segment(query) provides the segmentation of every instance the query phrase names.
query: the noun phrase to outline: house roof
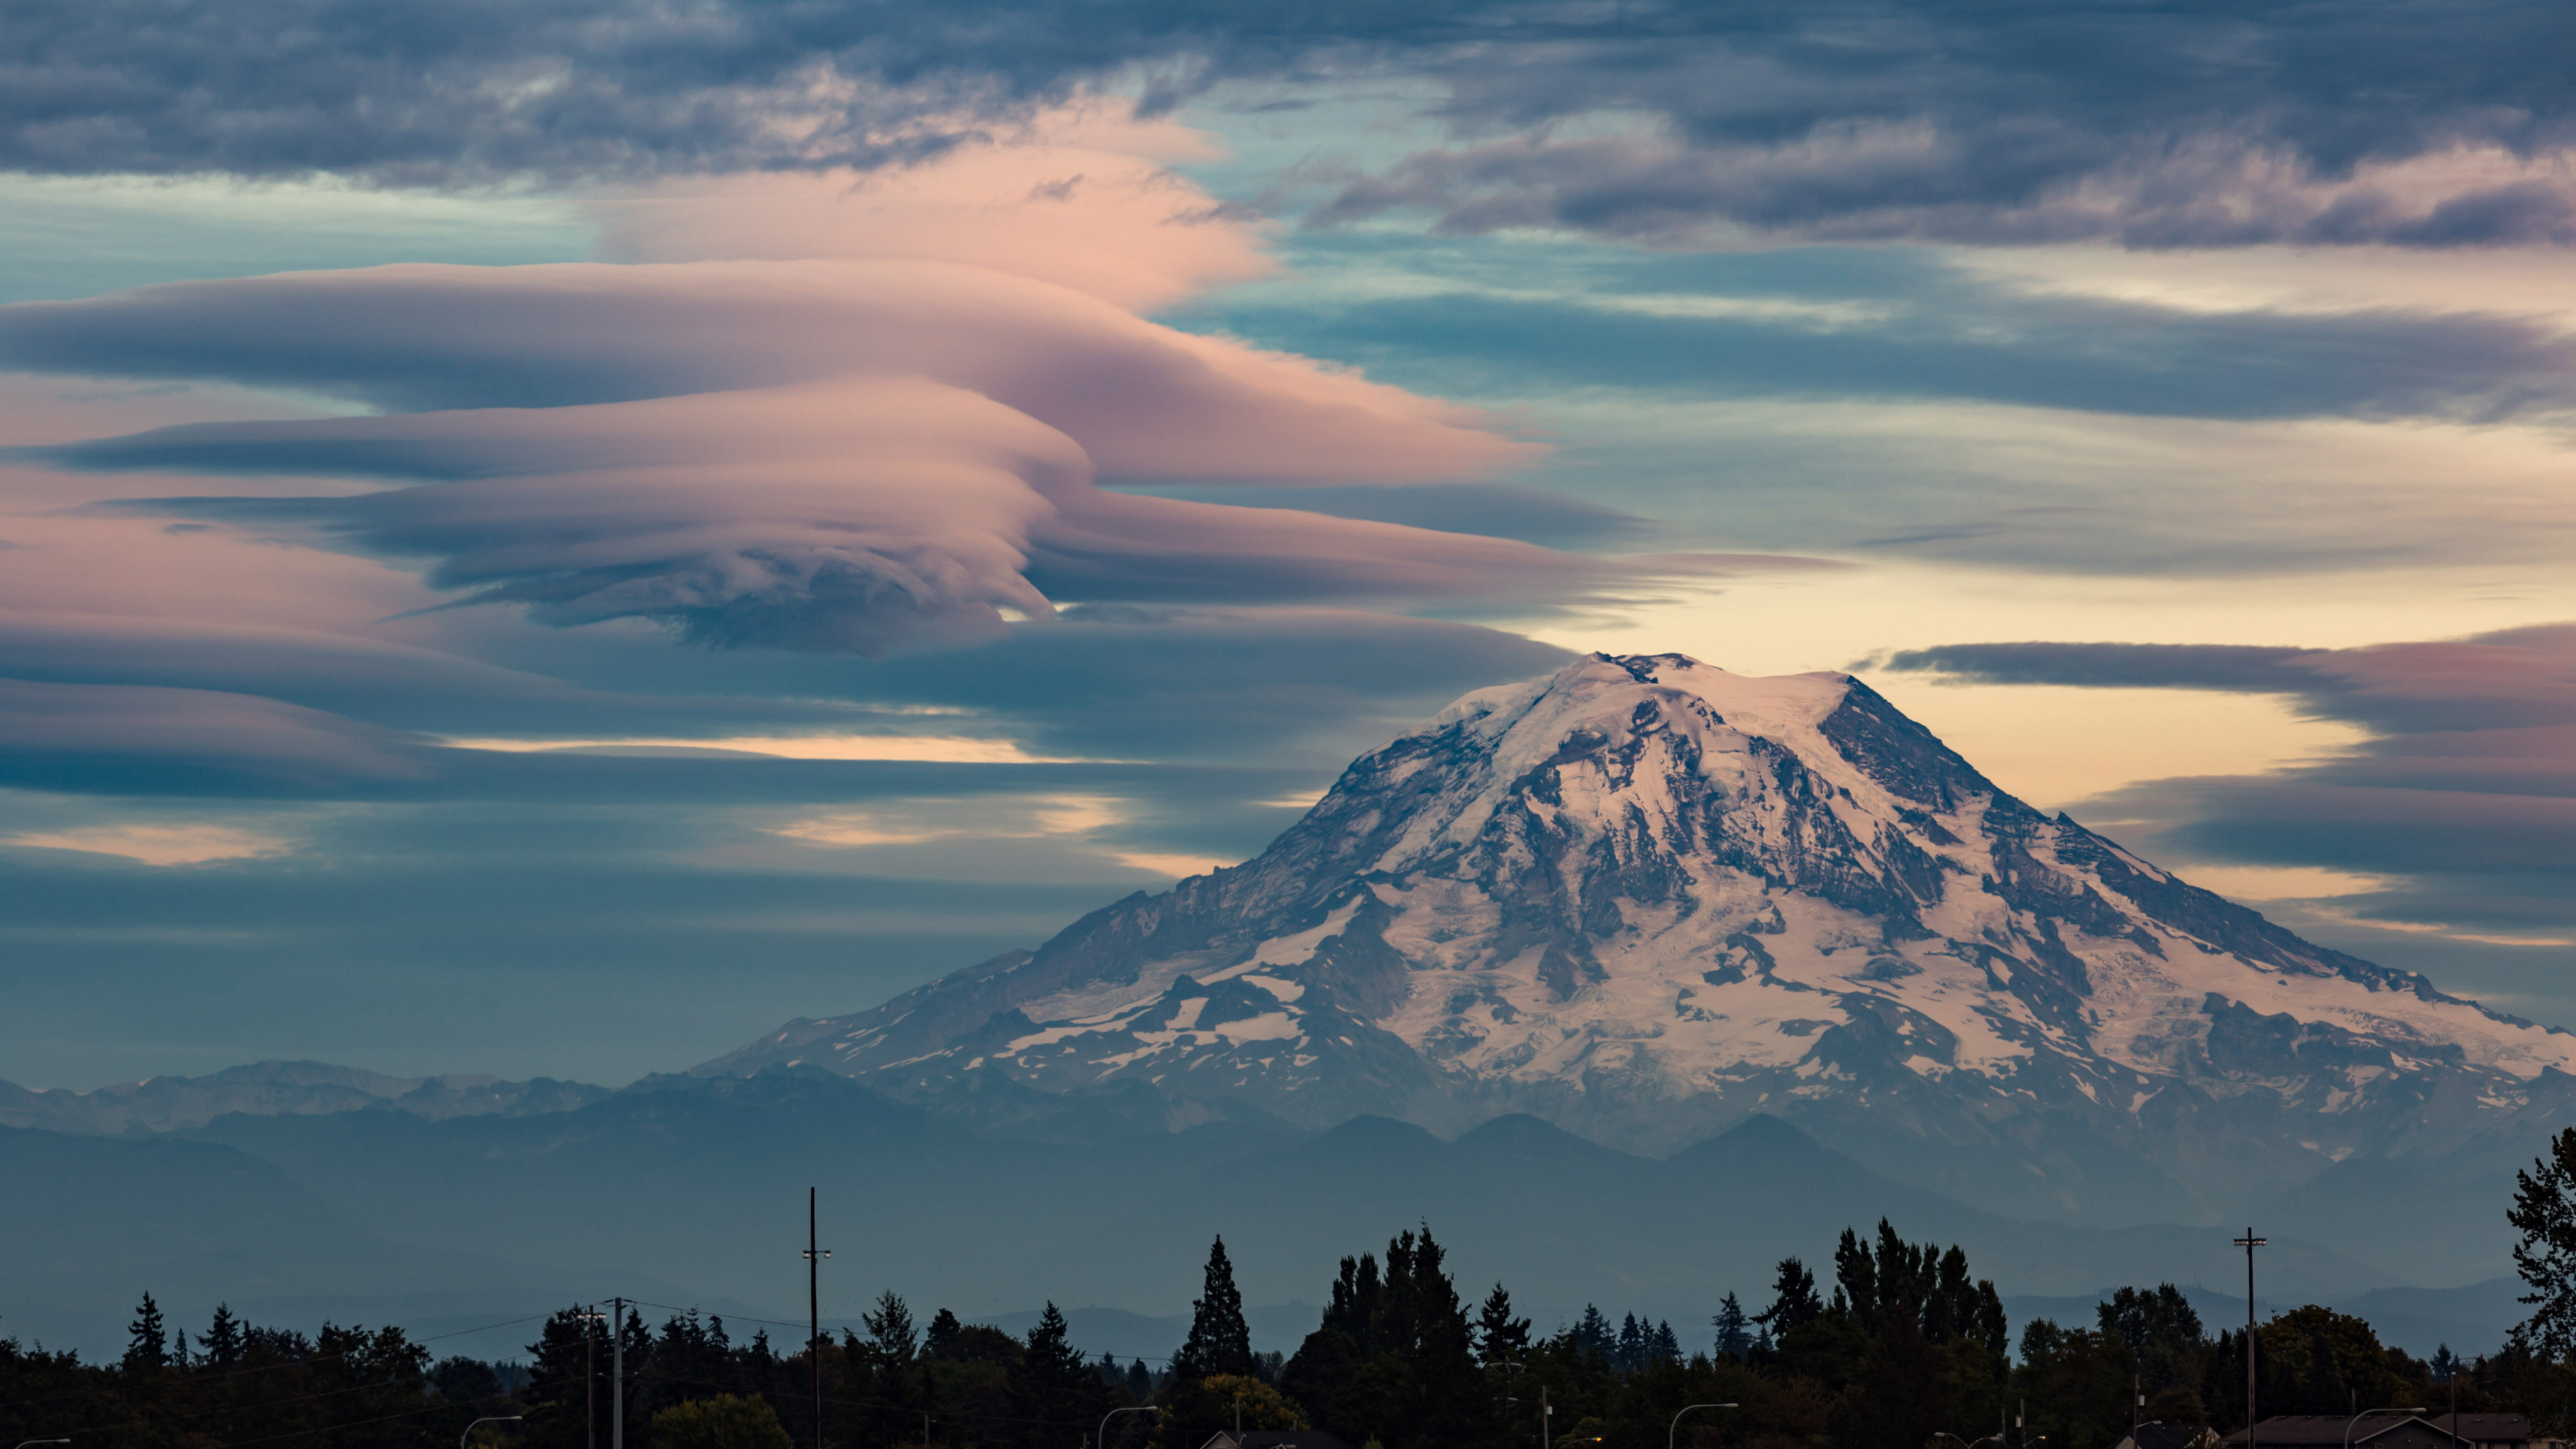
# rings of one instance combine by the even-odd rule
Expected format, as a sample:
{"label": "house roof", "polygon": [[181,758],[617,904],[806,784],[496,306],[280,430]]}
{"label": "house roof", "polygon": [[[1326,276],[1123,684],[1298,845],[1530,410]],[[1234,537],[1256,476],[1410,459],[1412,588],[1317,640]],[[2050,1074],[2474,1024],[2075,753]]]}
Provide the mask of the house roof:
{"label": "house roof", "polygon": [[[2349,1429],[2349,1442],[2356,1446],[2372,1443],[2408,1426],[2417,1426],[2437,1437],[2449,1437],[2454,1417],[2444,1412],[2424,1415],[2372,1416],[2355,1421],[2347,1415],[2291,1415],[2266,1418],[2257,1425],[2253,1444],[2289,1446],[2342,1445]],[[2457,1438],[2473,1444],[2520,1442],[2532,1437],[2525,1417],[2517,1414],[2464,1413],[2457,1416]],[[2243,1447],[2248,1439],[2241,1428],[2224,1437],[2221,1443]]]}

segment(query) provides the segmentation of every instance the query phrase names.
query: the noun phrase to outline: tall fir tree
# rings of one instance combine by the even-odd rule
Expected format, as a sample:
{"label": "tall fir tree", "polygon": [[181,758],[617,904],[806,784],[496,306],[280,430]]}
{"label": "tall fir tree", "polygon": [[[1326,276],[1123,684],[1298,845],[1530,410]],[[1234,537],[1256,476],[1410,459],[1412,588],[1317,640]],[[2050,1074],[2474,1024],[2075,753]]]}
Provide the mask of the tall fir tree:
{"label": "tall fir tree", "polygon": [[1510,1297],[1503,1285],[1497,1282],[1481,1309],[1477,1326],[1477,1341],[1480,1360],[1487,1366],[1525,1363],[1530,1344],[1531,1320],[1514,1317]]}
{"label": "tall fir tree", "polygon": [[159,1369],[167,1364],[168,1354],[164,1317],[153,1297],[148,1292],[143,1295],[134,1319],[129,1325],[129,1342],[122,1359],[123,1367],[131,1372]]}
{"label": "tall fir tree", "polygon": [[1774,1340],[1785,1336],[1791,1331],[1819,1319],[1824,1310],[1815,1277],[1797,1257],[1782,1259],[1776,1269],[1773,1303],[1754,1318]]}
{"label": "tall fir tree", "polygon": [[1597,1305],[1588,1304],[1572,1332],[1573,1346],[1581,1353],[1599,1356],[1607,1360],[1616,1352],[1615,1333]]}
{"label": "tall fir tree", "polygon": [[[1427,1230],[1402,1233],[1388,1245],[1383,1276],[1372,1256],[1343,1260],[1320,1325],[1281,1372],[1280,1387],[1325,1429],[1357,1445],[1375,1439],[1386,1449],[1438,1449],[1484,1443],[1494,1408],[1492,1388],[1476,1361],[1477,1330],[1445,1269],[1445,1253]],[[1508,1297],[1487,1301],[1508,1324]]]}
{"label": "tall fir tree", "polygon": [[1054,1302],[1047,1302],[1038,1323],[1027,1334],[1020,1363],[1009,1370],[1009,1397],[1017,1424],[1009,1426],[1028,1449],[1050,1449],[1058,1443],[1056,1427],[1068,1423],[1090,1423],[1116,1403],[1101,1376],[1069,1342],[1070,1326]]}
{"label": "tall fir tree", "polygon": [[1648,1360],[1655,1363],[1678,1363],[1682,1357],[1678,1338],[1668,1320],[1660,1321],[1650,1336],[1648,1348]]}
{"label": "tall fir tree", "polygon": [[890,1289],[881,1294],[874,1310],[863,1311],[862,1322],[869,1332],[871,1345],[885,1367],[900,1368],[911,1363],[918,1345],[912,1318],[906,1302]]}
{"label": "tall fir tree", "polygon": [[1216,1375],[1252,1375],[1254,1368],[1248,1325],[1221,1236],[1214,1240],[1205,1270],[1202,1296],[1194,1302],[1193,1320],[1187,1340],[1172,1364],[1173,1375],[1185,1381]]}
{"label": "tall fir tree", "polygon": [[1713,1321],[1716,1332],[1715,1352],[1718,1357],[1741,1361],[1752,1351],[1754,1344],[1748,1318],[1734,1293],[1730,1291],[1724,1298]]}
{"label": "tall fir tree", "polygon": [[1649,1334],[1632,1312],[1624,1315],[1619,1332],[1610,1356],[1613,1368],[1623,1373],[1631,1372],[1643,1366],[1647,1362],[1649,1354]]}
{"label": "tall fir tree", "polygon": [[2505,1217],[2520,1236],[2512,1252],[2516,1270],[2531,1291],[2518,1300],[2534,1307],[2529,1317],[2513,1330],[2513,1343],[2546,1359],[2563,1359],[2576,1352],[2576,1126],[2560,1130],[2550,1141],[2547,1155],[2535,1160],[2531,1170],[2518,1172],[2514,1202]]}
{"label": "tall fir tree", "polygon": [[228,1368],[238,1360],[244,1344],[240,1322],[231,1313],[227,1304],[219,1303],[214,1311],[207,1330],[199,1339],[202,1360],[215,1368]]}

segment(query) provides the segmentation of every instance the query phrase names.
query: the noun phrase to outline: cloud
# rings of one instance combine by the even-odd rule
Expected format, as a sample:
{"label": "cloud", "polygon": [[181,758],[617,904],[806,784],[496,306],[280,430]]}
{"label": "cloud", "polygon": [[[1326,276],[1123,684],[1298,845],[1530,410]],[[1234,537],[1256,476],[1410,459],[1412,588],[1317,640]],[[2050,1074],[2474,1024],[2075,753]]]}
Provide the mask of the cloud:
{"label": "cloud", "polygon": [[1807,276],[1756,259],[1723,274],[1673,278],[1652,267],[1612,270],[1581,292],[1539,290],[1519,281],[1425,276],[1405,293],[1347,307],[1301,297],[1234,305],[1228,317],[1290,344],[1485,393],[1536,397],[1578,386],[1683,396],[1962,400],[2119,415],[2251,420],[2324,417],[2439,418],[2477,422],[2556,417],[2576,406],[2576,345],[2554,319],[2433,305],[2302,312],[2256,305],[2204,310],[2022,286],[1917,254],[1854,257],[1831,269],[1809,260]]}
{"label": "cloud", "polygon": [[[1158,326],[1093,295],[981,268],[915,259],[508,267],[402,266],[155,286],[78,302],[29,302],[0,307],[0,360],[28,369],[113,376],[221,380],[323,393],[394,411],[562,407],[782,387],[856,375],[910,374],[977,392],[1073,437],[1107,477],[1380,483],[1470,477],[1531,457],[1536,449],[1494,431],[1493,419],[1305,360]],[[281,466],[331,470],[368,466],[364,455],[258,456],[256,431],[212,429],[134,441],[89,460],[170,466]],[[469,439],[442,433],[385,466],[423,474],[493,469],[502,460]],[[311,444],[333,436],[327,426],[286,435]]]}
{"label": "cloud", "polygon": [[1252,212],[1212,197],[1171,169],[1174,162],[1215,160],[1218,154],[1201,134],[1166,121],[1138,120],[1123,106],[1097,102],[1046,111],[1000,142],[980,140],[955,146],[928,163],[863,171],[682,176],[626,191],[588,193],[580,205],[600,224],[599,253],[620,262],[857,258],[930,260],[965,264],[1064,286],[1139,312],[1174,303],[1216,286],[1272,276],[1278,270],[1264,243],[1272,227]]}
{"label": "cloud", "polygon": [[2424,924],[2490,944],[2511,936],[2547,944],[2576,931],[2576,624],[2557,623],[2443,641],[2413,641],[2343,649],[2101,643],[2011,643],[1955,645],[1890,654],[1878,667],[1986,683],[2204,689],[2289,695],[2310,715],[2363,725],[2372,736],[2356,748],[2264,776],[2167,780],[2135,785],[2077,808],[2091,818],[2129,822],[2110,827],[2189,858],[2233,863],[2308,867],[2390,879],[2374,888],[2340,896],[2335,905],[2352,922],[2401,928]]}
{"label": "cloud", "polygon": [[1346,174],[1314,219],[1328,225],[1400,210],[1428,211],[1454,233],[1544,226],[1682,248],[1792,240],[1929,240],[1980,245],[2104,241],[2137,248],[2304,244],[2482,245],[2576,241],[2576,206],[2565,166],[2575,85],[2540,57],[2566,41],[2565,19],[2546,6],[2507,2],[2470,7],[2343,4],[2147,10],[2075,5],[2038,13],[1923,2],[1767,12],[1703,6],[1557,27],[1544,43],[1487,43],[1413,58],[1449,90],[1439,113],[1468,144],[1425,149],[1380,169]]}
{"label": "cloud", "polygon": [[[337,174],[405,184],[869,168],[972,145],[1099,85],[1138,86],[1156,108],[1215,87],[1311,101],[1397,77],[1438,94],[1429,110],[1463,140],[1348,179],[1322,214],[1336,220],[1427,207],[1454,231],[1537,224],[1683,246],[1779,237],[1999,241],[2101,239],[2131,245],[2567,243],[2576,220],[2562,163],[2571,133],[2565,16],[2538,0],[2155,9],[2084,5],[2037,13],[1916,0],[1813,9],[1670,5],[1573,10],[1496,0],[1324,10],[1293,3],[1037,5],[1024,0],[929,0],[796,9],[724,0],[677,9],[603,0],[460,8],[410,0],[356,7],[292,0],[208,9],[155,0],[112,0],[58,15],[29,13],[0,29],[0,167],[48,173]],[[1071,172],[1031,183],[1078,194]]]}
{"label": "cloud", "polygon": [[[31,368],[332,392],[385,412],[370,416],[186,425],[20,451],[20,458],[83,470],[380,480],[399,486],[296,498],[195,498],[159,509],[429,563],[426,582],[454,602],[516,605],[549,625],[654,620],[694,643],[879,654],[997,637],[1012,618],[1050,619],[1058,602],[1551,609],[1631,597],[1668,579],[1817,564],[1815,560],[1665,553],[1613,560],[1482,532],[1419,526],[1349,502],[1352,489],[1472,482],[1543,454],[1493,417],[1310,361],[1145,321],[1129,305],[1246,271],[1245,222],[1203,219],[1218,241],[1137,249],[1110,266],[1109,236],[1166,230],[1199,194],[1095,150],[1042,146],[1030,157],[974,152],[851,192],[817,180],[760,185],[744,220],[728,187],[653,198],[631,244],[668,235],[672,254],[740,252],[781,207],[796,220],[770,251],[856,255],[514,267],[404,266],[157,286],[90,300],[0,307],[0,358]],[[982,240],[1069,209],[1078,243],[1061,250]],[[1341,489],[1328,511],[1214,501],[1233,486],[1262,486],[1275,506],[1295,487]],[[1100,168],[1106,200],[1021,181],[1070,163]],[[921,258],[950,235],[991,266]],[[1431,523],[1440,511],[1418,490],[1393,513]],[[1450,511],[1474,514],[1485,495],[1461,495]],[[1140,144],[1178,144],[1150,126]]]}
{"label": "cloud", "polygon": [[256,696],[131,685],[71,685],[0,679],[0,783],[36,788],[98,789],[137,794],[203,790],[296,791],[344,783],[420,780],[430,775],[412,737]]}
{"label": "cloud", "polygon": [[295,848],[293,842],[282,837],[236,827],[193,823],[159,824],[133,823],[25,833],[0,838],[0,845],[72,851],[117,856],[158,867],[199,864],[227,860],[255,859],[287,854]]}
{"label": "cloud", "polygon": [[2519,753],[2522,731],[2576,725],[2576,624],[2547,624],[2492,632],[2458,640],[2400,642],[2340,649],[2263,646],[2037,642],[1948,645],[1890,653],[1878,666],[1896,671],[1938,673],[1979,682],[2114,687],[2175,687],[2295,695],[2315,715],[2357,723],[2383,735],[2494,739]]}

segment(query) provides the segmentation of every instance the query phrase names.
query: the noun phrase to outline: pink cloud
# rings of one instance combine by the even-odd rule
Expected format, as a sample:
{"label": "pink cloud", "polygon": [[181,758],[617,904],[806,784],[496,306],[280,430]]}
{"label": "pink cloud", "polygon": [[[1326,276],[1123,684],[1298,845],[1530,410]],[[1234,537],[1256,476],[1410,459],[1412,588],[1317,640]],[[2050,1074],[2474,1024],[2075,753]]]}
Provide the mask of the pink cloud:
{"label": "pink cloud", "polygon": [[[263,499],[163,505],[168,511],[310,542],[349,538],[378,559],[426,560],[426,589],[378,570],[357,589],[382,606],[369,615],[328,589],[313,608],[349,634],[380,641],[385,618],[442,603],[514,603],[553,625],[651,619],[698,641],[877,654],[996,637],[1014,617],[1048,620],[1059,602],[1550,606],[1778,560],[1608,559],[1468,533],[1118,493],[1117,483],[1411,485],[1484,480],[1544,452],[1495,417],[1308,359],[1158,325],[1135,310],[1268,270],[1257,224],[1219,209],[1166,164],[1202,143],[1185,129],[1100,111],[1044,116],[1012,144],[961,146],[933,164],[868,178],[752,178],[687,182],[591,203],[609,218],[612,252],[661,260],[504,267],[414,265],[160,285],[83,301],[0,306],[0,361],[68,373],[336,392],[384,410],[371,416],[191,423],[56,448],[51,457],[91,472],[188,471],[168,492],[204,494],[209,473],[258,478]],[[36,586],[0,578],[0,610],[42,613],[91,585]],[[142,589],[165,594],[196,576],[176,567]]]}
{"label": "pink cloud", "polygon": [[839,258],[912,259],[954,262],[1068,287],[1139,312],[1167,306],[1216,286],[1271,276],[1279,269],[1262,245],[1269,225],[1214,198],[1170,167],[1176,159],[1212,159],[1217,154],[1201,134],[1168,121],[1141,121],[1105,105],[1047,113],[1001,142],[967,142],[922,165],[865,172],[743,174],[671,179],[638,191],[593,196],[583,206],[602,223],[601,255],[626,262]]}
{"label": "pink cloud", "polygon": [[234,693],[128,685],[66,684],[0,679],[0,754],[7,755],[12,783],[95,788],[111,782],[124,788],[166,793],[211,779],[317,787],[357,780],[426,779],[431,770],[408,751],[416,737],[265,698]]}

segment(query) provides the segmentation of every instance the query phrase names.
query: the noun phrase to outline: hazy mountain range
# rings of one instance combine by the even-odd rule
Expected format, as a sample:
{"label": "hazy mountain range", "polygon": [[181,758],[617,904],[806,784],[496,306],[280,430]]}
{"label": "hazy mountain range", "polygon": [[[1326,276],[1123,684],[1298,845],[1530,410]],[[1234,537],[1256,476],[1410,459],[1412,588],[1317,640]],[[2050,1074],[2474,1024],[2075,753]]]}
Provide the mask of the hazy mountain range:
{"label": "hazy mountain range", "polygon": [[854,1016],[799,1022],[693,1072],[607,1089],[547,1080],[401,1079],[301,1062],[79,1093],[0,1090],[0,1330],[107,1347],[144,1288],[193,1320],[219,1296],[257,1313],[469,1325],[612,1292],[756,1317],[799,1301],[803,1187],[821,1187],[836,1299],[849,1313],[882,1286],[988,1318],[1056,1299],[1096,1332],[1144,1342],[1191,1296],[1204,1239],[1222,1230],[1255,1302],[1319,1299],[1333,1261],[1428,1219],[1471,1284],[1502,1278],[1544,1321],[1589,1302],[1673,1319],[1688,1344],[1727,1290],[1757,1304],[1779,1255],[1824,1258],[1839,1227],[1890,1217],[1911,1237],[1956,1241],[2023,1306],[2131,1282],[2234,1283],[2242,1271],[2220,1219],[2262,1225],[2266,1297],[2365,1308],[2410,1346],[2490,1347],[2513,1317],[2503,1211],[2513,1170],[2566,1115],[2576,1039],[2442,994],[2421,978],[2318,948],[2060,818],[2029,810],[1848,675],[1745,679],[1676,656],[1589,658],[1548,679],[1478,692],[1353,766],[1303,820],[1256,860],[1102,908],[1040,947],[966,969]]}

